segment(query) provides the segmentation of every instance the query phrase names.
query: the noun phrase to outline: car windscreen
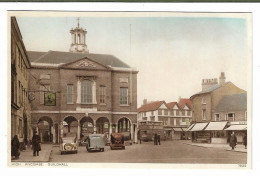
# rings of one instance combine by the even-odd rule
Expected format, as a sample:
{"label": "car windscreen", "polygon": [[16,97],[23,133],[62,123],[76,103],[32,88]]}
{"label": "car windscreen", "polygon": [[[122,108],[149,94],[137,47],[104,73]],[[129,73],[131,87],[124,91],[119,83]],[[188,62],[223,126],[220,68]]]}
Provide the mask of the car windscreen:
{"label": "car windscreen", "polygon": [[74,143],[75,142],[75,138],[62,138],[62,142],[65,143]]}

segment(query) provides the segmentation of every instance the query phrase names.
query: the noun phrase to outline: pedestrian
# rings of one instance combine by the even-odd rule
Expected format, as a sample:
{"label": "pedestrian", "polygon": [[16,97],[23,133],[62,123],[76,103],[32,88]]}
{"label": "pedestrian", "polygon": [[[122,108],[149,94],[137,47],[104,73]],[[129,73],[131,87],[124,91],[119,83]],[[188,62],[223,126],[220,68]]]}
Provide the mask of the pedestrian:
{"label": "pedestrian", "polygon": [[237,139],[233,131],[230,138],[230,146],[232,149],[233,151],[237,143]]}
{"label": "pedestrian", "polygon": [[155,133],[154,136],[154,145],[157,145],[157,133]]}
{"label": "pedestrian", "polygon": [[160,145],[160,132],[157,136],[158,145]]}
{"label": "pedestrian", "polygon": [[11,157],[15,159],[18,159],[20,154],[20,150],[19,152],[20,148],[20,143],[18,139],[17,135],[15,135],[12,140],[11,143]]}
{"label": "pedestrian", "polygon": [[246,132],[243,138],[243,143],[245,147],[246,150],[247,148],[247,135]]}
{"label": "pedestrian", "polygon": [[38,157],[39,155],[39,151],[41,150],[41,146],[40,142],[41,144],[41,139],[39,135],[38,136],[37,132],[34,132],[32,139],[33,152],[33,156],[36,156],[36,153]]}

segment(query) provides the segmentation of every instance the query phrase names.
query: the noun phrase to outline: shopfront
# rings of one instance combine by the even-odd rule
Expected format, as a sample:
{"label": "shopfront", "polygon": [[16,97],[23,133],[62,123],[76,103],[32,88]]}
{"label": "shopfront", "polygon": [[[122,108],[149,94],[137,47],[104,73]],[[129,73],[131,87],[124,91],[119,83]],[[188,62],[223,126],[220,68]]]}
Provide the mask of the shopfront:
{"label": "shopfront", "polygon": [[243,143],[243,137],[246,133],[247,135],[247,125],[245,124],[232,124],[227,128],[224,130],[227,131],[227,140],[228,142],[232,132],[234,132],[237,138],[237,143]]}
{"label": "shopfront", "polygon": [[220,121],[216,122],[210,122],[206,128],[205,131],[208,131],[210,133],[211,139],[211,143],[227,143],[227,132],[223,130],[227,125],[228,122],[226,121]]}

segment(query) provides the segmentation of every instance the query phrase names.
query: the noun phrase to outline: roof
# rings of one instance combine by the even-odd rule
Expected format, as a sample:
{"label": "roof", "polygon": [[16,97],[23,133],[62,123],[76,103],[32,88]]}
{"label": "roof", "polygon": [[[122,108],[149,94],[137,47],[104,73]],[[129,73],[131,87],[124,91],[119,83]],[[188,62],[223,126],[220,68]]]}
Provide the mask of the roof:
{"label": "roof", "polygon": [[123,62],[115,56],[106,54],[83,53],[64,52],[60,51],[51,51],[51,50],[47,52],[29,51],[27,51],[28,56],[30,61],[35,63],[52,64],[64,64],[72,62],[83,58],[86,57],[96,62],[106,66],[117,67],[130,68],[127,64]]}
{"label": "roof", "polygon": [[216,84],[210,87],[195,94],[190,97],[190,99],[195,96],[198,95],[209,93],[210,93],[215,90],[232,82],[227,82],[221,85],[219,84]]}
{"label": "roof", "polygon": [[247,109],[247,93],[243,93],[239,94],[225,95],[220,101],[216,107],[215,112],[222,112],[239,111],[246,111]]}
{"label": "roof", "polygon": [[169,102],[171,103],[167,103],[167,105],[171,110],[174,106],[175,105],[177,104],[178,107],[178,105],[177,102]]}
{"label": "roof", "polygon": [[157,110],[164,102],[166,105],[165,101],[154,101],[156,102],[152,102],[147,104],[142,105],[139,109],[138,107],[138,112],[144,112]]}
{"label": "roof", "polygon": [[206,129],[204,130],[207,131],[222,130],[226,127],[227,123],[227,121],[218,121],[216,122],[210,122]]}
{"label": "roof", "polygon": [[180,109],[183,109],[185,106],[186,104],[190,110],[191,109],[191,105],[192,103],[190,99],[182,98],[181,98],[178,103]]}

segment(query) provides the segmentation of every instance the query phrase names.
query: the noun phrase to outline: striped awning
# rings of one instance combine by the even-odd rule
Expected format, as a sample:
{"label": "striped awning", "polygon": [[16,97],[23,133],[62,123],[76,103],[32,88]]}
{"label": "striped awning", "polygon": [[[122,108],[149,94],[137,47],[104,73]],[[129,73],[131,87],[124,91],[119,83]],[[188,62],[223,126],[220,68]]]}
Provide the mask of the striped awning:
{"label": "striped awning", "polygon": [[194,126],[196,124],[191,124],[186,130],[186,131],[190,131]]}
{"label": "striped awning", "polygon": [[218,122],[220,121],[216,122],[210,122],[208,126],[206,127],[205,131],[210,131],[223,130],[227,124],[227,121]]}
{"label": "striped awning", "polygon": [[227,130],[238,131],[243,130],[247,130],[247,125],[243,124],[244,125],[232,125],[229,127],[224,130]]}
{"label": "striped awning", "polygon": [[192,129],[189,131],[201,131],[209,124],[207,123],[196,123]]}

